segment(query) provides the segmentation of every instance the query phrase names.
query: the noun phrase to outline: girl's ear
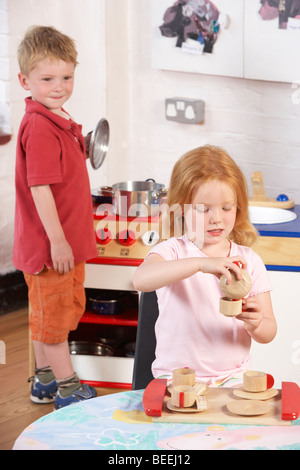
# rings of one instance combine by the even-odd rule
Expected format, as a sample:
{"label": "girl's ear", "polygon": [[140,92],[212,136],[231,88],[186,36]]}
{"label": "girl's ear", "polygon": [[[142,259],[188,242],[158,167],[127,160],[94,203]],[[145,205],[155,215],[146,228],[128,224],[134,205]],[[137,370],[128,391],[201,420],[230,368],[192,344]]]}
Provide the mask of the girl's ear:
{"label": "girl's ear", "polygon": [[20,84],[25,90],[29,90],[30,89],[28,84],[28,80],[26,76],[22,73],[19,73],[18,76]]}

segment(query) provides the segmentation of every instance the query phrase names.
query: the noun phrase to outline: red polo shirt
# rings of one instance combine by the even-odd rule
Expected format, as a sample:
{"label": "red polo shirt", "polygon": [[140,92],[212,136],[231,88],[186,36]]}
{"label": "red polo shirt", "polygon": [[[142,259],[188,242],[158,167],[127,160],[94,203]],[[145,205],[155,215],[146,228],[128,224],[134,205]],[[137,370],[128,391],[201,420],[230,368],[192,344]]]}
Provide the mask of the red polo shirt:
{"label": "red polo shirt", "polygon": [[81,130],[81,126],[70,120],[65,119],[48,110],[44,106],[28,97],[26,101],[26,111],[20,126],[17,143],[15,184],[16,184],[15,230],[14,237],[13,262],[17,269],[27,273],[35,273],[41,271],[45,264],[48,268],[53,266],[50,253],[50,243],[39,217],[30,190],[30,186],[39,185],[50,185],[56,205],[61,224],[68,242],[72,248],[75,263],[87,260],[97,256],[92,210],[92,201],[84,148],[84,141]]}

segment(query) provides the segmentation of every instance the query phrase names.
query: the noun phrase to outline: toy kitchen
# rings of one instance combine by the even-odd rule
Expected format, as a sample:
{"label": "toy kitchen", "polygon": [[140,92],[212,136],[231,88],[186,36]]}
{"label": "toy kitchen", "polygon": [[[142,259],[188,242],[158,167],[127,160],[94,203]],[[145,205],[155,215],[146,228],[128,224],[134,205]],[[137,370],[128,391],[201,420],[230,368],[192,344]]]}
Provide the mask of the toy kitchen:
{"label": "toy kitchen", "polygon": [[[152,246],[160,240],[160,225],[159,210],[166,194],[164,186],[151,179],[146,181],[124,182],[91,190],[93,206],[95,234],[98,252],[98,257],[89,261],[86,266],[85,288],[87,301],[86,310],[76,331],[70,333],[69,342],[72,363],[81,380],[95,386],[115,388],[131,388],[138,317],[139,294],[133,290],[132,280],[135,269],[141,263]],[[99,169],[105,159],[108,148],[110,129],[107,120],[103,118],[99,121],[94,130],[85,137],[86,153],[94,170]]]}
{"label": "toy kitchen", "polygon": [[[131,388],[134,358],[134,350],[138,317],[139,293],[133,290],[132,280],[135,269],[143,260],[153,245],[162,240],[160,209],[165,200],[166,190],[163,184],[150,180],[117,183],[109,187],[102,187],[92,190],[95,234],[99,256],[87,263],[85,285],[87,297],[87,308],[76,331],[70,334],[70,349],[73,366],[83,381],[98,387]],[[252,176],[252,198],[249,202],[250,218],[260,235],[252,248],[261,256],[267,268],[273,290],[271,294],[278,330],[276,338],[269,344],[252,343],[252,369],[268,371],[274,378],[276,387],[280,388],[282,381],[291,381],[300,384],[300,312],[297,295],[300,283],[300,205],[296,205],[285,194],[273,199],[266,198],[262,174],[255,172]],[[89,155],[93,167],[97,168],[101,165],[107,149],[108,133],[107,122],[104,143],[97,134],[99,125],[93,131],[89,146]]]}
{"label": "toy kitchen", "polygon": [[136,267],[141,263],[152,246],[161,239],[160,220],[158,212],[166,194],[164,186],[152,180],[117,183],[111,187],[102,187],[92,191],[95,234],[98,252],[98,257],[89,261],[86,266],[86,282],[87,310],[82,318],[77,331],[70,335],[71,356],[74,367],[81,378],[94,386],[101,386],[123,388],[131,388],[139,299],[138,293],[133,291],[132,278]]}

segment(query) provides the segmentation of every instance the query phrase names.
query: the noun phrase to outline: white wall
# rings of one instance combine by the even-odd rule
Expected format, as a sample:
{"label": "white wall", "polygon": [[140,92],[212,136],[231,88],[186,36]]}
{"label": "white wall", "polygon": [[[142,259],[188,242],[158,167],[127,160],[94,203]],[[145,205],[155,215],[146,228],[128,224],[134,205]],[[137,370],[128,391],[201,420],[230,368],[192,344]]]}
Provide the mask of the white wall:
{"label": "white wall", "polygon": [[[78,51],[79,66],[77,66],[75,84],[73,95],[65,107],[77,121],[82,124],[84,135],[92,130],[100,119],[106,115],[106,72],[105,15],[104,0],[30,0],[0,0],[0,13],[7,9],[8,55],[10,70],[10,101],[11,123],[13,137],[10,143],[0,148],[0,179],[1,183],[0,190],[0,275],[15,269],[11,261],[12,254],[14,209],[15,198],[14,193],[14,172],[16,139],[18,130],[24,111],[24,99],[27,95],[18,82],[17,75],[19,70],[16,56],[18,46],[29,26],[36,24],[53,25],[75,39]],[[89,167],[91,186],[105,184],[106,178],[106,163],[97,174]],[[1,30],[0,35],[5,31]]]}
{"label": "white wall", "polygon": [[[278,83],[156,70],[151,67],[151,39],[152,33],[151,0],[8,0],[11,117],[14,137],[13,141],[1,148],[0,174],[1,188],[0,213],[2,217],[0,225],[0,273],[13,269],[11,262],[14,198],[14,159],[15,137],[24,109],[23,101],[24,93],[17,82],[16,48],[30,24],[53,24],[77,40],[80,64],[76,73],[76,88],[67,108],[84,127],[84,132],[90,131],[101,117],[108,117],[111,129],[111,137],[108,155],[103,167],[97,171],[90,170],[91,186],[95,187],[131,179],[142,180],[151,177],[168,186],[172,167],[181,154],[194,147],[209,143],[223,146],[241,166],[249,182],[252,171],[263,171],[267,192],[270,197],[283,192],[300,204],[300,142],[299,138],[300,106],[291,83]],[[176,96],[205,100],[205,122],[201,125],[188,125],[167,121],[165,117],[164,104],[166,98]]]}
{"label": "white wall", "polygon": [[[151,38],[152,30],[150,4],[148,0],[131,0],[129,4],[129,78],[130,88],[129,117],[131,129],[130,150],[131,176],[135,179],[142,179],[152,176],[160,182],[168,184],[171,168],[180,155],[191,148],[208,143],[216,144],[224,147],[240,165],[246,175],[249,183],[251,173],[256,170],[263,171],[267,192],[272,197],[283,191],[300,203],[300,141],[299,137],[300,115],[300,104],[292,104],[300,100],[295,100],[296,91],[290,83],[279,83],[157,70],[151,69]],[[188,125],[166,121],[164,113],[164,102],[165,98],[179,96],[205,100],[205,121],[203,125]]]}
{"label": "white wall", "polygon": [[[11,269],[11,254],[13,226],[13,218],[11,212],[14,205],[14,189],[13,185],[14,169],[12,158],[12,151],[13,147],[11,142],[0,146],[0,273]],[[0,131],[2,135],[10,135],[12,131],[11,127],[10,110],[10,76],[9,63],[8,40],[9,34],[7,8],[7,0],[0,0]]]}

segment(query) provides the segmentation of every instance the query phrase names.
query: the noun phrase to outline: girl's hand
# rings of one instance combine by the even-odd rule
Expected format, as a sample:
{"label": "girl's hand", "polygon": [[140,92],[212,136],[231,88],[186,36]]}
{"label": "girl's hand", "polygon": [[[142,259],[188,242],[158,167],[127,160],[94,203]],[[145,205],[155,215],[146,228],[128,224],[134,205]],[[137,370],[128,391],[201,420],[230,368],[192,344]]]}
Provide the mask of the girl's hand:
{"label": "girl's hand", "polygon": [[214,274],[218,278],[225,274],[228,284],[231,282],[231,273],[235,272],[238,279],[242,278],[241,268],[245,268],[247,264],[245,260],[239,256],[228,258],[194,257],[167,261],[157,254],[153,253],[139,266],[135,272],[133,279],[133,284],[135,289],[146,292],[149,292],[185,279],[199,272]]}
{"label": "girl's hand", "polygon": [[242,279],[241,269],[246,269],[247,263],[243,258],[239,256],[234,256],[236,257],[216,258],[212,257],[202,258],[199,260],[201,264],[200,263],[199,271],[206,273],[214,274],[218,278],[225,274],[228,285],[231,281],[231,272],[235,273],[238,279]]}
{"label": "girl's hand", "polygon": [[260,343],[267,343],[273,340],[276,335],[277,330],[277,326],[273,311],[270,293],[266,292],[243,299],[243,309],[241,314],[235,317],[239,320],[243,321],[245,329],[254,340]]}
{"label": "girl's hand", "polygon": [[244,325],[246,330],[250,333],[250,332],[255,330],[259,327],[262,322],[264,317],[263,312],[261,308],[261,303],[258,301],[256,296],[252,296],[242,300],[242,313],[235,318],[244,321]]}

